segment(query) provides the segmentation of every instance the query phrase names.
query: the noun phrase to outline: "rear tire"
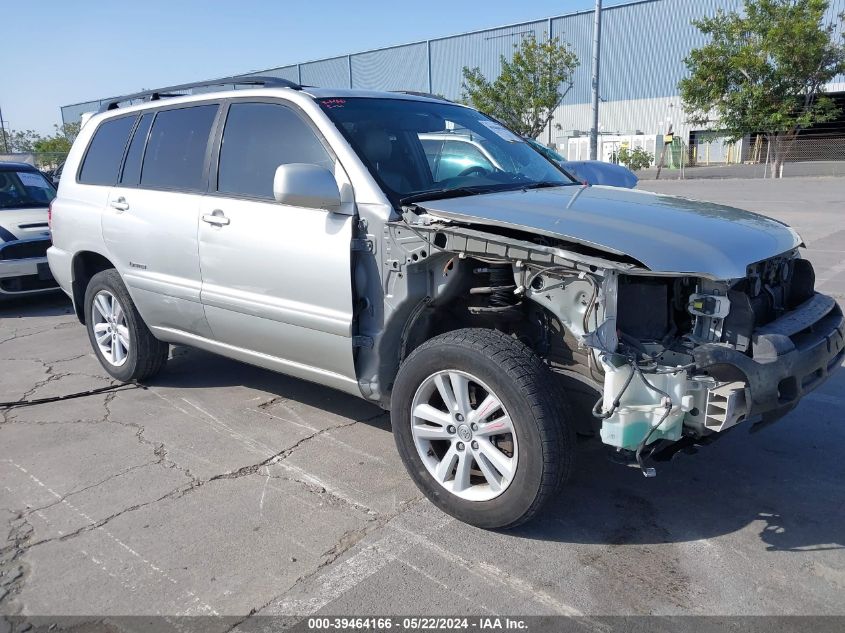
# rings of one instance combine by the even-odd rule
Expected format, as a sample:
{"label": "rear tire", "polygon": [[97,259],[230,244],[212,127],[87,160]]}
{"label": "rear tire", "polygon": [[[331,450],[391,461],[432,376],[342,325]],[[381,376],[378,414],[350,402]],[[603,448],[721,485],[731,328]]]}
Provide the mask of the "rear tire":
{"label": "rear tire", "polygon": [[533,518],[574,470],[575,436],[552,374],[542,360],[520,341],[492,329],[462,329],[436,337],[417,348],[400,367],[392,392],[391,419],[398,452],[416,485],[440,509],[466,523],[483,528],[512,528]]}
{"label": "rear tire", "polygon": [[84,300],[85,322],[91,344],[104,369],[115,379],[125,382],[146,380],[159,372],[167,361],[169,346],[154,337],[138,312],[118,272],[112,268],[93,275],[87,287]]}

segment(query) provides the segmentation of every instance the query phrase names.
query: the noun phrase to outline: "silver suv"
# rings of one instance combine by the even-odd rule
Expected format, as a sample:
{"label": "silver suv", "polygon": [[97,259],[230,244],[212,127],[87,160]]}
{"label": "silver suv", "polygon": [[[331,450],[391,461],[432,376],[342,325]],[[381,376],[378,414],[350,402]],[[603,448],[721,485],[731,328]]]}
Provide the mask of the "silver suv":
{"label": "silver suv", "polygon": [[[840,364],[845,353],[843,314],[832,298],[815,293],[813,267],[799,255],[800,237],[782,223],[736,209],[625,189],[583,186],[498,122],[468,107],[418,95],[305,88],[277,80],[255,78],[260,88],[172,97],[181,87],[117,99],[84,126],[68,158],[53,207],[50,269],[70,297],[104,368],[119,381],[148,380],[165,365],[170,343],[194,346],[351,393],[390,409],[397,448],[412,478],[435,505],[464,521],[487,528],[514,526],[534,516],[573,470],[576,434],[595,436],[650,477],[652,460],[694,443],[707,443],[731,427],[772,421],[788,412]],[[479,139],[493,161],[471,161],[462,169],[437,170],[451,135]]]}

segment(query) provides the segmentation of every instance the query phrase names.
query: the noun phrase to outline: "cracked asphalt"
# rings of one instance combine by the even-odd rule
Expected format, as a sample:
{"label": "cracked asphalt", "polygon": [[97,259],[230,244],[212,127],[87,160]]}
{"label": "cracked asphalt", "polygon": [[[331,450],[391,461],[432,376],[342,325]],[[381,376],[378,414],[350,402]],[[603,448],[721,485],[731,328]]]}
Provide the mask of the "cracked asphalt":
{"label": "cracked asphalt", "polygon": [[[460,523],[436,511],[411,484],[395,452],[387,415],[375,406],[333,391],[188,348],[174,347],[166,370],[145,388],[128,386],[106,394],[2,411],[0,434],[0,615],[187,615],[436,614],[588,614],[845,614],[845,414],[845,371],[840,372],[785,419],[752,435],[742,426],[713,445],[659,467],[656,480],[607,460],[599,446],[583,443],[575,477],[540,519],[511,533],[485,532]],[[112,385],[89,348],[88,338],[63,297],[0,305],[0,401],[42,398]],[[845,300],[845,180],[791,179],[787,181],[648,182],[641,187],[736,204],[788,221],[805,235],[821,288]]]}

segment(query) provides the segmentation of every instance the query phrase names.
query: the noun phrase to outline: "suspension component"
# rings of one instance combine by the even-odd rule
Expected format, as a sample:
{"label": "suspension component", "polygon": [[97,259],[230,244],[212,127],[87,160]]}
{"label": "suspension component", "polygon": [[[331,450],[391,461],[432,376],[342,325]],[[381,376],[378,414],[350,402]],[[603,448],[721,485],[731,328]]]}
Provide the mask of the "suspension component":
{"label": "suspension component", "polygon": [[509,311],[521,303],[521,298],[515,294],[516,287],[512,270],[511,264],[492,264],[486,267],[480,267],[473,270],[474,274],[484,277],[488,285],[470,288],[470,295],[485,295],[489,297],[487,306],[475,306],[468,308],[472,314],[483,314],[500,313]]}

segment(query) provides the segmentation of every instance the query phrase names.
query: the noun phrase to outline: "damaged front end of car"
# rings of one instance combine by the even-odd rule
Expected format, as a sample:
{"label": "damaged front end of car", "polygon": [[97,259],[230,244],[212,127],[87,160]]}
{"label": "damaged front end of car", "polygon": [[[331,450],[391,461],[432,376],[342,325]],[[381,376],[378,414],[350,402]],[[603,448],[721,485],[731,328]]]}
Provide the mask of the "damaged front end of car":
{"label": "damaged front end of car", "polygon": [[597,322],[595,332],[614,327],[618,336],[615,348],[602,345],[607,337],[593,336],[583,340],[597,354],[604,374],[603,396],[594,413],[602,419],[601,438],[606,444],[634,452],[641,468],[645,449],[658,440],[677,442],[683,438],[701,440],[745,422],[752,424],[774,421],[791,410],[806,393],[818,387],[841,362],[845,353],[842,311],[833,299],[815,292],[812,264],[800,258],[797,250],[749,266],[745,278],[721,280],[690,276],[615,275],[617,315],[607,314],[605,322]]}
{"label": "damaged front end of car", "polygon": [[[560,376],[575,376],[601,394],[592,409],[594,423],[588,426],[618,453],[651,477],[648,457],[671,454],[686,446],[708,442],[733,426],[773,421],[794,408],[803,395],[819,386],[840,363],[845,355],[845,324],[841,310],[833,299],[815,292],[813,266],[799,256],[798,247],[747,266],[744,275],[722,280],[710,274],[655,271],[633,257],[587,244],[509,228],[453,220],[417,207],[385,227],[382,279],[386,305],[395,307],[405,325],[398,345],[400,358],[428,336],[460,322],[461,326],[495,327],[523,340]],[[404,311],[398,309],[404,304],[415,306]]]}

